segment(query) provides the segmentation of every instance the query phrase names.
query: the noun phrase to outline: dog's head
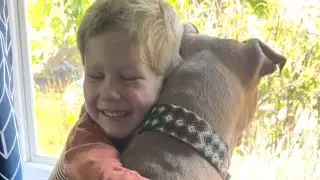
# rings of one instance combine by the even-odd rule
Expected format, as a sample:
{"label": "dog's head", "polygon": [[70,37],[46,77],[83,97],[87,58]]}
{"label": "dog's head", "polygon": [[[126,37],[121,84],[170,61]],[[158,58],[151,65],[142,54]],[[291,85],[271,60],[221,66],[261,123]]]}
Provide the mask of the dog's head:
{"label": "dog's head", "polygon": [[244,131],[249,125],[253,119],[257,104],[258,96],[258,88],[261,78],[273,73],[277,70],[277,66],[281,71],[286,62],[286,58],[273,50],[268,45],[257,39],[251,39],[241,42],[236,40],[215,38],[209,36],[198,34],[196,27],[191,24],[184,24],[185,29],[180,52],[182,57],[186,62],[173,73],[164,89],[164,95],[161,97],[177,104],[181,103],[181,105],[193,111],[208,120],[215,118],[213,125],[228,134],[227,137],[231,146],[235,146],[239,144]]}
{"label": "dog's head", "polygon": [[235,130],[234,138],[234,145],[236,146],[240,145],[243,133],[251,123],[255,112],[257,107],[258,97],[258,88],[261,78],[274,73],[278,68],[281,72],[286,62],[286,58],[280,54],[276,52],[266,44],[258,39],[249,39],[245,41],[241,42],[233,40],[216,39],[214,45],[211,46],[213,52],[219,57],[218,59],[237,77],[242,90],[241,95],[241,104],[239,104],[239,114],[238,119]]}

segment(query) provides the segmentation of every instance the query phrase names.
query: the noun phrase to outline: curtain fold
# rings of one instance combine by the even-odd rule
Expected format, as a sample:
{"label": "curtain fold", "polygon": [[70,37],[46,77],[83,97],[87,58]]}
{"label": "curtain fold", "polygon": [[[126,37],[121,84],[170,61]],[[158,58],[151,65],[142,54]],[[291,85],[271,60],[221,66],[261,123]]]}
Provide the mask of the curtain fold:
{"label": "curtain fold", "polygon": [[9,20],[8,7],[7,5],[9,0],[0,0],[0,180],[22,180],[21,155],[20,150],[18,128],[15,115],[13,101],[13,74],[12,57],[12,53],[10,33]]}

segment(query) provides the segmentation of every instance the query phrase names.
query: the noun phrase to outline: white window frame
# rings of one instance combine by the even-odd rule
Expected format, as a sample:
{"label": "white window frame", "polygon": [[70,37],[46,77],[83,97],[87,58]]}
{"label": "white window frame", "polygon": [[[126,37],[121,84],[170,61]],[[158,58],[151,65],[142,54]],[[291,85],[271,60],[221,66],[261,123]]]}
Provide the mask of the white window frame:
{"label": "white window frame", "polygon": [[[23,167],[32,165],[32,168],[41,168],[49,172],[58,159],[49,157],[41,156],[37,153],[38,141],[37,143],[36,119],[34,107],[33,78],[31,68],[30,42],[28,36],[28,31],[29,27],[28,18],[27,0],[7,0],[9,17],[11,38],[12,44],[13,71],[14,101],[14,106],[19,127],[20,133],[20,139],[21,151],[23,163]],[[29,167],[28,171],[30,171],[30,167]]]}

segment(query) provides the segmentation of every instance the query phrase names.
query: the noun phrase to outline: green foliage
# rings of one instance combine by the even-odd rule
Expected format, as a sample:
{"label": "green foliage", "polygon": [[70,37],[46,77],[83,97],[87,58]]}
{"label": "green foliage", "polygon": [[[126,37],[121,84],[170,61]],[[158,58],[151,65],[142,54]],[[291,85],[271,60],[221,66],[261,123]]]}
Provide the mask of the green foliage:
{"label": "green foliage", "polygon": [[257,15],[258,17],[263,18],[267,18],[269,14],[269,9],[268,9],[270,5],[269,5],[267,0],[247,0],[248,3],[252,9],[253,13]]}
{"label": "green foliage", "polygon": [[[288,63],[281,73],[276,73],[263,80],[260,87],[260,96],[258,108],[252,127],[248,132],[241,146],[235,149],[231,171],[236,179],[251,179],[261,179],[261,175],[265,175],[266,168],[271,172],[278,172],[266,176],[265,179],[315,179],[319,174],[313,169],[319,169],[320,130],[320,15],[320,5],[309,1],[296,1],[297,6],[291,6],[290,1],[270,0],[228,0],[224,1],[216,0],[169,0],[178,13],[182,20],[194,23],[202,33],[220,37],[232,38],[240,40],[257,37],[265,41],[273,48],[288,58]],[[29,2],[29,17],[33,35],[31,39],[32,61],[34,65],[47,61],[58,54],[67,54],[62,50],[75,48],[75,33],[84,12],[91,2],[90,0],[35,0]],[[36,111],[40,146],[45,153],[52,155],[58,155],[64,143],[68,132],[78,118],[81,102],[80,100],[70,109],[64,100],[62,94],[46,94],[36,93]],[[80,62],[77,53],[71,53],[70,58],[76,62]],[[253,176],[248,178],[248,174]]]}
{"label": "green foliage", "polygon": [[[76,45],[76,31],[78,26],[85,11],[88,7],[91,4],[92,0],[31,0],[28,3],[28,15],[29,21],[31,25],[31,45],[32,49],[31,53],[32,59],[32,63],[35,64],[48,61],[49,57],[53,57],[57,54],[59,54],[59,51],[63,49],[74,48]],[[75,58],[77,59],[71,58],[75,55],[71,55],[71,57],[65,57],[66,59],[70,58],[74,61],[79,63],[80,61],[79,57]],[[62,60],[61,58],[56,61]]]}

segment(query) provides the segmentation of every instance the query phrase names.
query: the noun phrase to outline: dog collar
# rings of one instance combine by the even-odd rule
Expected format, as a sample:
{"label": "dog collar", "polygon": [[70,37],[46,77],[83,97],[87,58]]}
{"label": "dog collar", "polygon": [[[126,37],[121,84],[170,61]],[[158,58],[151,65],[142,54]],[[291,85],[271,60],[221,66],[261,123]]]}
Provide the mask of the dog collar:
{"label": "dog collar", "polygon": [[224,141],[221,136],[214,131],[210,124],[198,116],[194,113],[182,107],[177,106],[172,104],[157,104],[152,106],[150,110],[145,119],[139,127],[137,133],[139,134],[145,131],[149,131],[156,130],[162,132],[175,138],[191,146],[196,149],[199,154],[205,158],[208,162],[212,164],[221,176],[225,179],[230,179],[230,175],[227,173],[222,171],[221,168],[224,161],[227,157],[228,149],[228,145]]}

